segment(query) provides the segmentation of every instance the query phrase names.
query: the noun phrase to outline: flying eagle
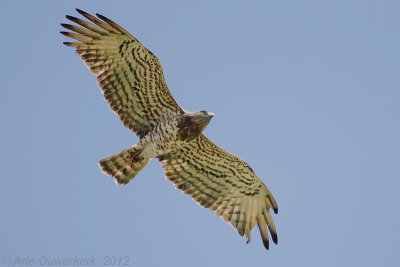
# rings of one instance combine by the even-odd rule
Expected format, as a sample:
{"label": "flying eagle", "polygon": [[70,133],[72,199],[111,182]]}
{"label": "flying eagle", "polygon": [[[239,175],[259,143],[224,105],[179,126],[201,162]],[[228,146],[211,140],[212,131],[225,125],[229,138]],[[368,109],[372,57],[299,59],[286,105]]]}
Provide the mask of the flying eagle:
{"label": "flying eagle", "polygon": [[99,166],[104,173],[115,178],[116,184],[128,184],[152,158],[157,158],[163,167],[165,177],[174,183],[175,187],[192,196],[194,200],[202,206],[210,209],[235,228],[241,236],[246,235],[248,243],[250,240],[251,230],[257,223],[265,248],[269,249],[268,228],[274,243],[277,244],[277,232],[270,211],[271,207],[276,215],[278,207],[272,194],[245,161],[225,151],[206,138],[202,133],[214,115],[208,111],[189,112],[181,108],[173,98],[169,91],[163,75],[162,67],[156,56],[142,45],[135,37],[111,20],[99,14],[95,17],[81,10],[76,11],[91,22],[67,15],[67,19],[81,26],[66,24],[60,24],[71,32],[60,32],[65,36],[73,38],[76,42],[63,42],[68,46],[74,47],[76,51],[92,74],[96,75],[98,84],[112,111],[116,113],[126,127],[138,135],[140,141],[131,147],[100,161]]}

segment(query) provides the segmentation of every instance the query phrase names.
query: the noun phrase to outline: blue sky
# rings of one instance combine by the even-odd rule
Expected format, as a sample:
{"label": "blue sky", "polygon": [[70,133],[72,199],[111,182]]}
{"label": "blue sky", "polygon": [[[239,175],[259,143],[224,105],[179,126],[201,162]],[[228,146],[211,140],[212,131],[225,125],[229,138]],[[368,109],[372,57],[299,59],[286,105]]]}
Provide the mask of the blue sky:
{"label": "blue sky", "polygon": [[[1,60],[0,119],[1,127],[0,154],[2,184],[0,188],[0,257],[31,256],[37,261],[39,257],[96,257],[99,266],[106,256],[127,256],[132,266],[323,266],[399,266],[398,250],[400,239],[399,189],[400,185],[400,104],[400,21],[398,1],[313,1],[302,1],[160,1],[0,1]],[[208,110],[216,114],[205,132],[208,137],[225,149],[245,159],[274,194],[279,206],[279,214],[274,216],[280,243],[266,252],[255,227],[250,244],[210,211],[203,209],[165,180],[158,162],[154,160],[127,186],[120,187],[98,170],[97,161],[136,143],[138,139],[124,127],[102,98],[94,78],[71,49],[61,44],[68,39],[58,33],[65,14],[76,15],[75,6],[94,14],[98,12],[116,21],[134,35],[160,59],[171,92],[181,106],[189,110]]]}

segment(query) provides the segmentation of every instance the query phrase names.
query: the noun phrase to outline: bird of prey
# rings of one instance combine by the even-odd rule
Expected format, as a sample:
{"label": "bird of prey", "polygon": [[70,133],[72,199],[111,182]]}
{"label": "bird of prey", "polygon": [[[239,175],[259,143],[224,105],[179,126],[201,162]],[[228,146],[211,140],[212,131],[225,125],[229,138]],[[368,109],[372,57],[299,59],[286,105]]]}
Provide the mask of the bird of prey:
{"label": "bird of prey", "polygon": [[245,161],[223,150],[202,134],[203,130],[209,123],[214,114],[206,111],[188,112],[179,106],[170,93],[164,78],[161,64],[155,55],[147,49],[131,34],[113,21],[100,14],[92,15],[78,9],[76,11],[88,20],[66,15],[67,19],[76,25],[60,24],[71,32],[62,32],[62,34],[77,41],[72,42],[64,42],[64,44],[74,48],[92,74],[96,75],[98,84],[111,109],[118,115],[124,125],[135,133],[141,139],[138,143],[99,162],[100,169],[107,175],[114,177],[116,184],[128,184],[152,158],[157,158],[161,163],[165,177],[174,183],[175,187],[190,195],[200,205],[213,211],[220,217],[235,228],[241,236],[245,235],[249,243],[252,227],[258,225],[265,249],[269,249],[268,228],[273,241],[277,245],[277,232],[270,211],[278,212],[278,206],[272,194]]}

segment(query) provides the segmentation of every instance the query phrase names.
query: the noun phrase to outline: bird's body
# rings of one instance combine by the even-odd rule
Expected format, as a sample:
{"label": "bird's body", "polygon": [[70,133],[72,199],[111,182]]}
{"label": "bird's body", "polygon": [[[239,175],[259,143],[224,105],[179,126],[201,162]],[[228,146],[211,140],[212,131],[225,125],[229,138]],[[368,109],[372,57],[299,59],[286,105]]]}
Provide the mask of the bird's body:
{"label": "bird's body", "polygon": [[90,71],[97,76],[98,83],[110,107],[120,118],[124,125],[138,135],[140,139],[137,144],[99,162],[102,171],[108,175],[113,176],[118,184],[128,184],[152,158],[156,158],[161,162],[166,178],[173,182],[176,187],[188,194],[199,204],[214,211],[217,215],[237,229],[240,235],[246,235],[249,241],[252,228],[258,224],[265,248],[269,248],[268,228],[275,243],[277,243],[277,235],[270,211],[278,212],[276,200],[246,162],[220,148],[205,137],[202,133],[214,114],[205,111],[189,112],[179,107],[171,95],[165,82],[161,65],[156,57],[134,37],[116,23],[97,13],[98,18],[78,9],[76,10],[93,23],[70,16],[66,17],[82,27],[65,24],[61,25],[74,32],[60,32],[79,42],[65,42],[66,45],[74,47]]}
{"label": "bird's body", "polygon": [[[164,118],[157,124],[132,147],[103,160],[99,161],[99,166],[106,174],[114,177],[117,184],[126,184],[147,164],[150,159],[158,157],[164,157],[169,154],[184,148],[187,143],[199,137],[205,127],[206,127],[213,115],[214,114],[203,111],[201,112],[187,112],[182,110],[181,114],[168,118]],[[114,164],[117,162],[122,162],[118,165]]]}

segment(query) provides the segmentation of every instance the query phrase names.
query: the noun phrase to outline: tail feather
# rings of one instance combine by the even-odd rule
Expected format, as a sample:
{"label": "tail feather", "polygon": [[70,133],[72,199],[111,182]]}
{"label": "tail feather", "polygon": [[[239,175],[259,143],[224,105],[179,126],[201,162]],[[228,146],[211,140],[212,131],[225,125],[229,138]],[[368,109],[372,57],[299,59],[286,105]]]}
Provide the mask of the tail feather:
{"label": "tail feather", "polygon": [[102,160],[98,162],[100,168],[101,168],[102,172],[106,174],[115,178],[115,182],[120,185],[126,184],[132,180],[143,167],[148,163],[149,159],[146,159],[137,161],[131,156],[137,154],[137,151],[135,151],[135,147],[130,148],[120,152]]}

